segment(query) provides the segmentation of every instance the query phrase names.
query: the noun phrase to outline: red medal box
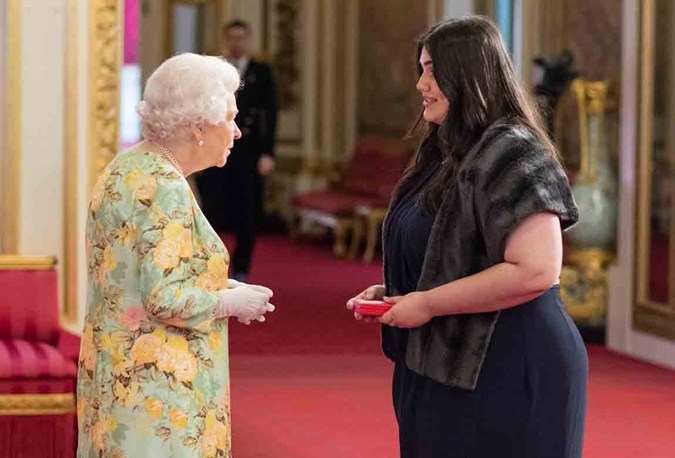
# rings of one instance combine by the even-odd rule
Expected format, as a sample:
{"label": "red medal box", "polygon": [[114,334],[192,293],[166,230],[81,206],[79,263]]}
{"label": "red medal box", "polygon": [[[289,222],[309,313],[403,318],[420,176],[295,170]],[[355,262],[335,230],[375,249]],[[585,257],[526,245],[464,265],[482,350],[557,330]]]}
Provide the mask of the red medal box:
{"label": "red medal box", "polygon": [[363,316],[376,317],[380,317],[390,309],[394,305],[381,301],[356,299],[354,302],[354,311],[359,314]]}

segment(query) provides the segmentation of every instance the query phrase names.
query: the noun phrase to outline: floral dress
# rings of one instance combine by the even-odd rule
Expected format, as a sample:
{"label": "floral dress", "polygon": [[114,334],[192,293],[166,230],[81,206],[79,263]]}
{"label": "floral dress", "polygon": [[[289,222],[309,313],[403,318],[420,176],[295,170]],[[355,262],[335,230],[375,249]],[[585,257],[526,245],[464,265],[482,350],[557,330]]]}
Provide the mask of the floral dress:
{"label": "floral dress", "polygon": [[78,411],[79,433],[78,457],[231,457],[227,320],[214,318],[219,302],[215,291],[226,288],[229,256],[222,242],[202,214],[186,181],[171,164],[155,153],[130,150],[118,154],[100,176],[92,193],[87,225],[88,295],[78,374]]}

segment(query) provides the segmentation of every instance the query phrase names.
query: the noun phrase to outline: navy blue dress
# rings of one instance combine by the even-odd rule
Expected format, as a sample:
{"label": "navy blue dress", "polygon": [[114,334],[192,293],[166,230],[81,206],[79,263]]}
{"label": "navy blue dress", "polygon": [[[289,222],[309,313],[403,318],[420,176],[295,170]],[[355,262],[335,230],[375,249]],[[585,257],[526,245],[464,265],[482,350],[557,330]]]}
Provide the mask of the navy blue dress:
{"label": "navy blue dress", "polygon": [[[412,372],[404,363],[407,338],[407,330],[383,326],[383,347],[387,356],[395,362],[392,391],[395,412],[399,427],[400,453],[402,458],[433,458],[460,457],[574,458],[582,456],[588,364],[586,351],[579,333],[564,309],[557,285],[541,296],[527,303],[502,311],[496,325],[475,391],[469,391],[441,384],[427,377]],[[426,180],[422,179],[422,184],[411,189],[391,210],[385,229],[386,234],[384,250],[388,260],[385,274],[387,291],[394,289],[404,294],[415,291],[422,269],[426,247],[434,217],[426,211],[421,199],[422,185]]]}

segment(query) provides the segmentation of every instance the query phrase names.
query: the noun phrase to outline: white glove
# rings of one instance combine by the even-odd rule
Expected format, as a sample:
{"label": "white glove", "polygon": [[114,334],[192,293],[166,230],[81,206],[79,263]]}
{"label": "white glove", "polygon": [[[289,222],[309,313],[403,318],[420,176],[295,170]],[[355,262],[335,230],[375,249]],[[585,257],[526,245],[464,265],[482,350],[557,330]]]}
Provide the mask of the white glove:
{"label": "white glove", "polygon": [[220,309],[217,315],[219,318],[226,317],[236,317],[240,323],[249,325],[252,320],[262,322],[266,321],[263,315],[267,312],[274,310],[274,306],[268,303],[271,295],[246,286],[240,286],[234,288],[218,291],[217,293],[220,299]]}
{"label": "white glove", "polygon": [[273,297],[273,291],[267,287],[256,285],[249,284],[232,279],[228,279],[228,288],[236,288],[242,286],[244,286],[265,294],[268,294],[270,298]]}

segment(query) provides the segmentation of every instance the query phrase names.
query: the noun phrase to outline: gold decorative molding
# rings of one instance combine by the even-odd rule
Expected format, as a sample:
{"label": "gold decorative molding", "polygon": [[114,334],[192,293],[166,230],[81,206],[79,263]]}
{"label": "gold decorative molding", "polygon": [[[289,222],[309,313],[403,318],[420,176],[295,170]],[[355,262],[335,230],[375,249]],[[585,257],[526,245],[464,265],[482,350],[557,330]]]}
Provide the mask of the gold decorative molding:
{"label": "gold decorative molding", "polygon": [[89,189],[92,188],[98,176],[108,163],[117,154],[119,139],[119,86],[122,49],[122,25],[121,17],[122,11],[121,2],[114,0],[90,0],[89,5],[89,119],[89,155]]}
{"label": "gold decorative molding", "polygon": [[637,222],[637,248],[636,253],[637,263],[637,272],[636,293],[638,303],[646,303],[648,296],[648,256],[651,239],[650,228],[651,189],[643,187],[651,182],[653,145],[652,140],[653,92],[654,94],[653,75],[654,41],[653,33],[654,9],[653,0],[642,0],[641,5],[640,63],[639,118],[639,143],[637,155],[637,187],[638,191],[636,212]]}
{"label": "gold decorative molding", "polygon": [[[579,175],[577,179],[577,183],[594,183],[597,179],[597,165],[593,159],[591,152],[591,147],[595,151],[601,146],[597,144],[597,135],[591,136],[588,126],[589,121],[589,117],[594,117],[599,119],[600,125],[600,129],[604,129],[604,119],[608,103],[609,81],[589,81],[579,78],[573,81],[571,88],[577,99],[580,143],[580,166]],[[594,144],[590,143],[594,140]]]}
{"label": "gold decorative molding", "polygon": [[633,328],[637,330],[648,334],[675,341],[675,327],[672,322],[675,322],[675,315],[671,309],[667,310],[663,310],[663,304],[653,304],[654,308],[650,308],[648,304],[641,304],[639,309],[634,310],[633,317]]}
{"label": "gold decorative molding", "polygon": [[74,413],[76,410],[76,402],[74,393],[55,393],[51,394],[0,394],[0,416],[19,415],[54,415]]}
{"label": "gold decorative molding", "polygon": [[47,270],[55,268],[57,261],[56,257],[50,256],[34,256],[12,255],[0,255],[0,270]]}
{"label": "gold decorative molding", "polygon": [[64,146],[65,152],[64,201],[64,285],[63,317],[65,322],[72,322],[77,319],[78,309],[78,273],[77,264],[79,240],[79,224],[78,215],[79,197],[78,193],[79,177],[78,134],[78,80],[79,61],[78,57],[79,49],[79,21],[78,0],[68,0],[65,57],[64,61],[66,75],[64,109],[65,131]]}
{"label": "gold decorative molding", "polygon": [[4,82],[6,90],[5,130],[6,134],[6,166],[2,178],[5,183],[4,196],[4,215],[2,223],[2,244],[0,252],[5,253],[17,253],[19,246],[20,199],[21,130],[21,52],[22,16],[21,12],[22,4],[21,0],[8,0],[6,4],[7,17],[6,38],[6,78]]}
{"label": "gold decorative molding", "polygon": [[274,53],[273,64],[278,85],[279,110],[292,109],[298,104],[299,98],[297,85],[300,73],[297,65],[298,47],[296,34],[299,29],[298,19],[300,15],[300,5],[298,0],[278,0],[275,5],[276,13],[276,38],[277,48]]}

